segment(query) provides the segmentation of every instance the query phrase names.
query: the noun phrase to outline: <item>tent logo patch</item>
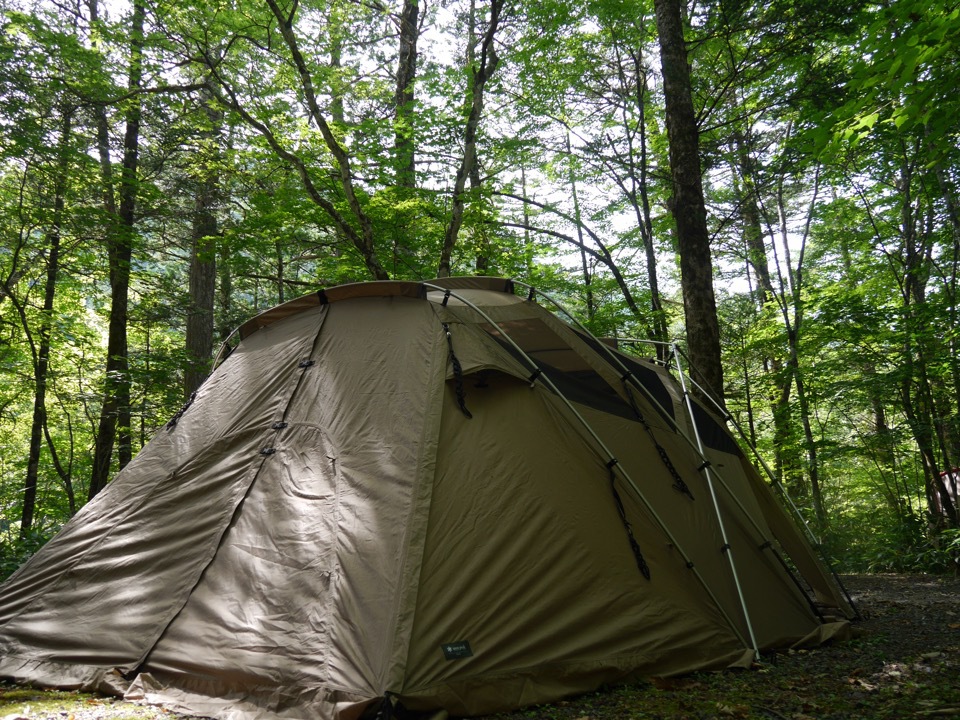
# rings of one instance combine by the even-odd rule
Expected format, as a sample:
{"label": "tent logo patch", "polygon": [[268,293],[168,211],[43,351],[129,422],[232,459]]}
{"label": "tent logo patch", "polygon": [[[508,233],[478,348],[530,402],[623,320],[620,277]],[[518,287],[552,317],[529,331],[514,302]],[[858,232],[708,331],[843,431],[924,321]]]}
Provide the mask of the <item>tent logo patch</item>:
{"label": "tent logo patch", "polygon": [[458,641],[460,642],[445,643],[440,646],[447,661],[472,657],[473,653],[468,641]]}

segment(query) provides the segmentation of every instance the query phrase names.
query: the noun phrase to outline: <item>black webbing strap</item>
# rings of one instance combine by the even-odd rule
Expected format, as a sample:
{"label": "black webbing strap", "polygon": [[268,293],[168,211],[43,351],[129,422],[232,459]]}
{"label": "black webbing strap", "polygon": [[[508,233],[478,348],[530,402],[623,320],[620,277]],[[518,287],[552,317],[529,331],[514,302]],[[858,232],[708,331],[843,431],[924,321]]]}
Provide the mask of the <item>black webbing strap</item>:
{"label": "black webbing strap", "polygon": [[398,716],[394,713],[395,707],[391,695],[388,691],[383,696],[378,704],[374,704],[368,707],[361,715],[361,720],[395,720]]}
{"label": "black webbing strap", "polygon": [[184,404],[167,423],[165,427],[169,430],[173,429],[186,411],[193,403],[196,397],[196,391],[191,393],[188,399]]}
{"label": "black webbing strap", "polygon": [[645,430],[650,437],[661,459],[674,481],[672,487],[679,492],[688,496],[690,500],[694,500],[693,493],[677,471],[665,449],[657,440],[651,427],[641,412],[636,402],[632,391],[627,381],[631,378],[638,382],[632,373],[628,372],[620,378],[632,409],[638,420],[643,426]]}
{"label": "black webbing strap", "polygon": [[464,387],[462,367],[454,351],[452,337],[448,322],[442,324],[445,333],[449,349],[449,357],[454,372],[456,397],[459,408],[468,419],[472,419],[472,415],[465,405],[465,391]]}
{"label": "black webbing strap", "polygon": [[612,458],[607,464],[609,475],[611,490],[617,510],[627,534],[628,540],[636,561],[638,568],[643,576],[649,581],[651,577],[650,570],[642,554],[642,552],[634,536],[631,524],[627,518],[625,508],[619,493],[616,488],[616,476],[613,468],[618,464],[617,458]]}

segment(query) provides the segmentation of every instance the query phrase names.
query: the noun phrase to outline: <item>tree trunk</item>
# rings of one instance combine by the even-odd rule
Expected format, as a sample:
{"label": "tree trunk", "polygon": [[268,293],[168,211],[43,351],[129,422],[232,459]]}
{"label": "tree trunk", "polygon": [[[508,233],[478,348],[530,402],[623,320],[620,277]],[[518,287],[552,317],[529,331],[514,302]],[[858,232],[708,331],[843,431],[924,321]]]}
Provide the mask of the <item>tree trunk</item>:
{"label": "tree trunk", "polygon": [[232,317],[233,277],[230,262],[230,254],[228,244],[221,239],[218,255],[218,280],[217,305],[219,313],[214,315],[219,318],[217,333],[219,342],[225,341],[233,330]]}
{"label": "tree trunk", "polygon": [[576,180],[576,174],[574,170],[572,148],[569,130],[566,134],[566,149],[568,161],[568,181],[570,185],[573,208],[577,229],[577,237],[580,247],[581,266],[586,306],[587,319],[592,320],[595,315],[595,308],[592,281],[592,274],[585,247],[585,242],[578,190]]}
{"label": "tree trunk", "polygon": [[203,133],[204,145],[211,151],[212,157],[203,159],[206,164],[196,191],[191,237],[191,253],[189,273],[189,308],[186,323],[185,346],[187,357],[187,363],[184,375],[184,394],[187,399],[198,389],[210,371],[214,340],[214,312],[217,269],[217,246],[218,224],[216,214],[219,192],[218,171],[215,161],[219,156],[219,138],[222,115],[214,109],[211,98],[205,92],[202,97],[205,112],[211,127]]}
{"label": "tree trunk", "polygon": [[[648,188],[650,171],[648,141],[646,125],[646,88],[647,72],[642,53],[632,49],[629,54],[633,72],[633,79],[629,81],[621,63],[619,63],[619,78],[624,98],[631,96],[637,112],[636,128],[630,126],[625,112],[623,120],[624,132],[629,146],[625,158],[628,176],[624,181],[617,180],[632,204],[644,246],[647,279],[651,297],[650,304],[652,320],[648,330],[649,338],[664,344],[669,338],[666,315],[663,308],[658,276],[652,217]],[[668,353],[667,345],[656,345],[657,357],[662,361],[666,360]],[[639,136],[639,150],[635,148],[633,138],[635,131]],[[639,152],[639,161],[635,156]]]}
{"label": "tree trunk", "polygon": [[[491,0],[489,21],[481,43],[479,58],[472,62],[468,59],[470,77],[469,88],[469,96],[470,108],[464,132],[464,154],[456,176],[452,197],[451,219],[446,228],[437,273],[437,277],[448,277],[451,272],[451,261],[453,249],[457,241],[462,224],[465,207],[465,192],[467,179],[474,173],[477,160],[477,132],[482,111],[485,85],[497,67],[499,60],[496,52],[495,37],[499,23],[504,0]],[[471,8],[471,22],[473,22],[473,8]],[[467,50],[472,53],[472,42]]]}
{"label": "tree trunk", "polygon": [[724,391],[719,329],[713,283],[712,261],[701,175],[698,128],[692,100],[690,76],[679,0],[654,0],[663,77],[670,164],[673,190],[670,206],[676,225],[688,349],[695,376],[700,384],[720,405],[724,407]]}
{"label": "tree trunk", "polygon": [[398,186],[411,189],[416,187],[416,161],[414,131],[415,117],[415,83],[417,68],[417,44],[419,36],[419,0],[405,0],[399,20],[399,44],[397,82],[395,97],[395,133],[396,181]]}
{"label": "tree trunk", "polygon": [[189,273],[189,289],[190,303],[186,323],[185,346],[187,357],[184,378],[184,393],[187,398],[198,389],[209,373],[214,341],[214,306],[217,269],[216,257],[217,251],[217,222],[211,195],[216,192],[216,179],[211,183],[205,182],[197,196],[193,223],[191,255]]}
{"label": "tree trunk", "polygon": [[134,1],[131,23],[128,90],[134,93],[125,115],[125,127],[118,222],[114,232],[110,233],[107,240],[111,291],[111,306],[109,316],[107,354],[103,399],[93,457],[93,465],[89,493],[91,500],[103,489],[108,481],[114,445],[117,444],[118,466],[122,469],[131,458],[130,425],[130,385],[127,343],[128,297],[134,235],[141,112],[140,98],[136,94],[142,83],[142,59],[144,39],[145,6],[141,0]]}
{"label": "tree trunk", "polygon": [[[107,234],[114,232],[113,225],[117,214],[113,183],[113,174],[110,150],[109,127],[105,106],[100,104],[93,104],[91,109],[95,116],[101,187],[101,197],[103,206],[110,225],[106,230]],[[98,0],[89,0],[88,5],[90,17],[92,46],[95,51],[100,52],[100,34],[97,25],[99,18]]]}
{"label": "tree trunk", "polygon": [[[733,184],[742,220],[742,232],[748,270],[756,279],[757,285],[755,293],[756,306],[761,309],[775,306],[782,315],[787,335],[792,333],[791,322],[786,309],[789,305],[774,285],[771,276],[757,184],[757,166],[745,131],[737,129],[734,134],[735,179],[738,175],[742,182]],[[793,383],[794,364],[788,363],[786,370],[782,359],[772,353],[763,360],[774,386],[770,399],[774,430],[774,453],[777,478],[797,497],[804,496],[806,492],[802,476],[798,475],[800,464],[795,456],[791,424],[792,413],[789,405]],[[782,201],[782,194],[777,197]]]}
{"label": "tree trunk", "polygon": [[928,369],[929,359],[936,354],[927,347],[935,334],[929,328],[926,291],[932,262],[932,244],[927,233],[923,238],[917,228],[918,222],[914,212],[912,191],[913,167],[907,158],[907,148],[903,147],[904,154],[897,183],[901,206],[901,231],[904,243],[903,313],[905,320],[904,362],[906,366],[902,388],[904,410],[923,460],[926,479],[927,502],[931,520],[939,526],[957,527],[960,523],[956,504],[939,473],[942,468],[937,456],[938,444],[942,455],[946,455],[937,426],[937,413]]}
{"label": "tree trunk", "polygon": [[[35,514],[41,452],[46,421],[46,396],[51,347],[51,330],[58,273],[62,218],[64,210],[69,158],[69,141],[72,130],[72,110],[66,110],[61,123],[60,153],[54,184],[54,212],[50,227],[46,234],[47,246],[47,265],[43,308],[38,328],[39,343],[34,352],[34,372],[35,390],[27,469],[24,485],[24,495],[19,534],[19,539],[24,540],[31,531]],[[72,513],[75,506],[72,485],[67,477],[67,489]],[[22,317],[26,331],[26,313]]]}
{"label": "tree trunk", "polygon": [[758,305],[762,306],[776,299],[777,294],[772,282],[768,264],[768,258],[761,215],[756,181],[757,171],[756,162],[752,155],[744,132],[738,130],[735,134],[735,148],[740,177],[742,181],[738,188],[738,199],[742,220],[742,231],[749,265],[757,279],[758,287]]}
{"label": "tree trunk", "polygon": [[293,26],[298,4],[294,2],[290,13],[275,0],[266,0],[267,5],[277,21],[278,27],[300,80],[300,87],[311,119],[320,131],[326,145],[333,157],[333,163],[347,204],[353,217],[359,225],[359,232],[341,213],[336,204],[327,199],[314,184],[304,160],[284,147],[269,126],[258,120],[245,110],[229,87],[222,88],[229,94],[228,98],[220,97],[221,101],[238,112],[244,120],[264,136],[271,148],[281,157],[295,167],[311,199],[327,212],[337,227],[354,245],[361,255],[368,270],[375,280],[389,279],[389,275],[382,266],[376,253],[374,231],[371,219],[364,210],[356,191],[350,157],[346,149],[336,137],[320,108],[311,71],[301,50]]}

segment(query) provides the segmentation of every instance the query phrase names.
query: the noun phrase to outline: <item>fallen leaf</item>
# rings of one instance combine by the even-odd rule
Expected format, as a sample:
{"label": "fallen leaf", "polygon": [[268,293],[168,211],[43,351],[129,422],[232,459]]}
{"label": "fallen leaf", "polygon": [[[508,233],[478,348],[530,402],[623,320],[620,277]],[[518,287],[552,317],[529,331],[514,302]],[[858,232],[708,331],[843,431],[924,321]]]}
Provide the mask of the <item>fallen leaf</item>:
{"label": "fallen leaf", "polygon": [[717,711],[720,716],[736,718],[746,718],[749,714],[749,708],[741,705],[729,705],[722,703],[717,703]]}

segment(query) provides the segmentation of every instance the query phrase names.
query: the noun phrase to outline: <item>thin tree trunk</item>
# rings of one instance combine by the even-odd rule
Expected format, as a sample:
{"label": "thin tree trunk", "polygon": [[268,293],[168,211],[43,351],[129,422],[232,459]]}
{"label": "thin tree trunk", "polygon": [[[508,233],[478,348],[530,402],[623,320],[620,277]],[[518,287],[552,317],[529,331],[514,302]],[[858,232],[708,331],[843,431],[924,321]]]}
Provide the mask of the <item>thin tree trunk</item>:
{"label": "thin tree trunk", "polygon": [[738,163],[742,182],[739,188],[739,204],[741,211],[744,238],[748,262],[753,271],[758,283],[759,306],[775,300],[776,295],[769,269],[765,237],[759,204],[756,183],[757,167],[743,132],[737,131],[734,136]]}
{"label": "thin tree trunk", "polygon": [[960,523],[955,502],[940,475],[941,465],[937,459],[938,434],[936,424],[936,410],[928,370],[928,358],[933,354],[927,350],[928,339],[932,334],[928,328],[926,288],[932,257],[932,247],[929,241],[923,242],[918,231],[912,196],[913,168],[907,158],[908,152],[904,146],[898,186],[901,206],[901,231],[904,242],[904,267],[903,290],[904,314],[906,321],[904,350],[905,370],[902,392],[905,413],[922,457],[926,479],[927,503],[931,518],[936,524],[957,527]]}
{"label": "thin tree trunk", "polygon": [[[490,0],[490,17],[481,43],[479,57],[472,62],[468,61],[470,77],[469,88],[470,109],[464,131],[464,154],[456,176],[451,202],[451,219],[446,228],[437,272],[438,277],[446,277],[450,276],[452,253],[457,241],[462,224],[465,207],[465,190],[467,180],[474,171],[477,161],[477,133],[482,112],[485,86],[495,70],[499,61],[495,46],[495,36],[498,28],[504,0]],[[471,7],[471,23],[474,14]]]}
{"label": "thin tree trunk", "polygon": [[534,248],[530,229],[531,223],[531,219],[527,197],[527,181],[526,177],[525,166],[521,163],[521,178],[523,221],[524,247],[524,254],[525,266],[528,273],[532,272],[534,264]]}
{"label": "thin tree trunk", "polygon": [[217,303],[219,314],[214,316],[220,318],[217,330],[219,342],[224,342],[233,330],[232,321],[232,300],[233,280],[232,271],[229,260],[229,250],[226,243],[221,241],[218,254],[218,282]]}
{"label": "thin tree trunk", "polygon": [[585,248],[583,228],[576,177],[574,170],[571,140],[569,130],[566,134],[566,149],[568,160],[568,181],[570,185],[573,204],[574,216],[577,228],[577,236],[580,246],[581,265],[587,313],[587,319],[592,320],[595,314],[595,310],[592,283],[592,275]]}
{"label": "thin tree trunk", "polygon": [[[107,234],[114,232],[113,224],[117,214],[115,197],[113,185],[113,174],[110,150],[109,127],[105,106],[96,103],[92,109],[95,116],[101,185],[101,197],[103,206],[110,225],[107,229]],[[99,13],[98,0],[88,0],[88,5],[90,17],[92,46],[98,53],[100,49]]]}
{"label": "thin tree trunk", "polygon": [[[34,372],[35,390],[26,478],[24,484],[24,496],[19,535],[21,540],[25,539],[32,529],[36,507],[40,458],[46,422],[46,396],[51,347],[51,330],[57,279],[59,271],[59,255],[69,159],[69,141],[72,130],[72,110],[66,110],[62,119],[59,157],[54,186],[54,205],[52,221],[46,236],[47,244],[47,265],[43,308],[38,328],[39,343],[34,352]],[[72,484],[67,476],[66,485],[72,514],[75,507]],[[24,311],[22,317],[25,330],[27,317]]]}
{"label": "thin tree trunk", "polygon": [[655,0],[654,4],[663,76],[670,163],[673,191],[670,206],[676,225],[679,254],[687,340],[691,362],[700,384],[720,405],[724,407],[724,390],[719,328],[713,282],[712,262],[699,155],[699,135],[693,104],[680,0]]}
{"label": "thin tree trunk", "polygon": [[[109,478],[112,454],[116,443],[119,468],[123,468],[131,458],[130,425],[130,384],[127,343],[127,333],[130,269],[134,235],[141,113],[139,96],[133,95],[125,115],[125,130],[117,230],[107,238],[111,292],[111,307],[109,316],[107,354],[103,400],[94,450],[89,496],[93,498],[104,488]],[[144,38],[145,6],[141,0],[134,1],[130,33],[130,58],[128,88],[133,94],[140,89],[143,75],[142,60]]]}
{"label": "thin tree trunk", "polygon": [[304,100],[311,119],[319,129],[326,145],[333,157],[340,184],[351,213],[360,227],[359,232],[340,212],[336,205],[323,196],[314,184],[303,159],[285,148],[270,128],[247,112],[228,86],[223,86],[229,97],[220,99],[240,114],[246,122],[259,131],[277,154],[295,167],[311,199],[327,212],[339,230],[352,242],[363,258],[367,269],[376,280],[388,279],[389,275],[382,266],[376,254],[373,223],[364,210],[355,188],[352,167],[349,154],[336,137],[320,108],[311,72],[300,48],[293,26],[299,3],[294,3],[288,11],[275,0],[266,0],[267,5],[277,20],[278,26],[299,77]]}
{"label": "thin tree trunk", "polygon": [[[630,57],[634,75],[632,84],[633,100],[638,116],[636,131],[639,135],[639,162],[636,161],[633,132],[624,113],[623,124],[628,143],[627,162],[631,185],[628,189],[624,183],[620,183],[632,202],[643,240],[648,284],[650,292],[652,321],[649,331],[651,339],[664,343],[668,341],[668,329],[659,286],[651,209],[648,190],[649,170],[649,154],[646,123],[646,70],[642,54],[631,50]],[[622,64],[617,63],[620,70],[620,81],[626,98],[630,85],[622,69]],[[667,345],[658,345],[656,350],[659,360],[665,360],[668,353]]]}
{"label": "thin tree trunk", "polygon": [[[652,330],[652,340],[665,343],[669,340],[666,314],[663,308],[658,277],[651,208],[648,191],[649,167],[649,154],[646,124],[646,73],[640,53],[632,53],[636,77],[636,95],[635,100],[639,115],[640,154],[638,187],[640,202],[639,208],[641,215],[638,219],[643,235],[648,283],[651,295],[651,309],[653,317]],[[668,349],[666,345],[657,345],[657,355],[660,360],[666,360]],[[631,150],[631,166],[633,154]]]}
{"label": "thin tree trunk", "polygon": [[[944,291],[949,299],[948,322],[950,327],[957,327],[960,322],[960,315],[958,285],[960,281],[960,208],[957,201],[955,189],[942,163],[938,163],[933,169],[946,206],[952,233],[952,245],[949,263],[944,263],[945,267],[949,264],[949,272],[943,283]],[[948,445],[952,461],[949,465],[956,465],[960,456],[960,340],[952,333],[947,347],[953,390],[951,401],[953,408],[945,415],[949,418]]]}

